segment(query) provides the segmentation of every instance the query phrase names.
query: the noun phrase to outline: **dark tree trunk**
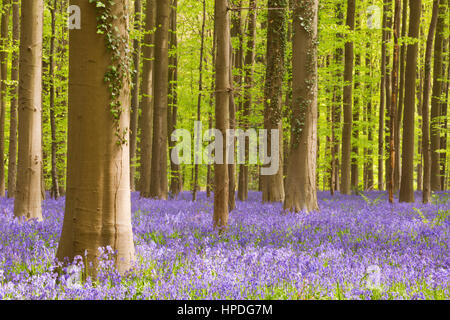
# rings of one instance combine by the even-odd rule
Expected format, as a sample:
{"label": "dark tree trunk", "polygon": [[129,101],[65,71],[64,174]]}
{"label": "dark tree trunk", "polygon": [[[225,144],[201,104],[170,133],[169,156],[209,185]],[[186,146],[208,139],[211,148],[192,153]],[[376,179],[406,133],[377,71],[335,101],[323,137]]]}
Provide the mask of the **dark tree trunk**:
{"label": "dark tree trunk", "polygon": [[[406,69],[404,113],[403,124],[403,142],[402,165],[402,171],[401,184],[399,198],[399,202],[414,202],[414,186],[413,182],[414,168],[414,134],[415,130],[414,128],[415,110],[417,65],[418,47],[418,42],[412,44],[408,44],[407,51]],[[419,32],[421,12],[421,0],[410,0],[410,23],[408,36],[415,39],[419,37]]]}
{"label": "dark tree trunk", "polygon": [[[345,63],[344,80],[345,82],[343,98],[344,120],[342,137],[341,178],[341,193],[348,196],[351,192],[351,151],[352,127],[353,113],[352,115],[353,103],[353,70],[354,58],[353,41],[352,40],[345,42]],[[347,0],[347,16],[346,25],[350,31],[353,31],[355,26],[355,0]]]}
{"label": "dark tree trunk", "polygon": [[136,191],[135,180],[135,176],[137,161],[137,148],[138,126],[139,107],[140,81],[141,43],[140,37],[142,30],[141,23],[142,17],[142,9],[141,0],[135,0],[135,14],[134,27],[138,34],[137,38],[133,40],[133,62],[134,66],[133,81],[133,85],[131,95],[131,109],[130,132],[130,185],[131,191]]}
{"label": "dark tree trunk", "polygon": [[[264,127],[267,131],[267,142],[266,151],[271,150],[273,143],[278,143],[279,170],[276,174],[270,175],[262,176],[261,181],[262,182],[263,202],[283,202],[285,197],[284,183],[283,178],[283,145],[282,122],[282,109],[284,66],[285,49],[286,27],[285,14],[284,10],[268,10],[267,43],[266,56],[267,54],[267,64],[265,84],[264,101]],[[287,0],[269,0],[268,3],[269,8],[287,8]],[[279,141],[272,141],[271,130],[279,130]],[[272,158],[277,155],[271,155]]]}

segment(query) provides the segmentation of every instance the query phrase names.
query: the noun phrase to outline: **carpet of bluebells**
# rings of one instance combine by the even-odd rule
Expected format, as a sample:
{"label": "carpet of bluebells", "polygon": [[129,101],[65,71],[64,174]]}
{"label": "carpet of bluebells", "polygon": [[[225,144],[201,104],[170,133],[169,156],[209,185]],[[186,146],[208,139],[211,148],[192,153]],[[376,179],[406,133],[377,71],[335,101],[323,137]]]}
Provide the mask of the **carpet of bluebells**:
{"label": "carpet of bluebells", "polygon": [[[375,192],[357,196],[336,196],[332,198],[328,192],[319,193],[320,213],[283,213],[281,204],[261,204],[261,193],[251,193],[248,202],[237,202],[237,208],[230,215],[230,226],[226,233],[220,235],[212,229],[212,201],[201,193],[197,202],[189,201],[190,193],[183,193],[178,200],[160,201],[139,198],[138,194],[132,194],[132,210],[136,257],[135,267],[125,275],[119,275],[114,268],[110,250],[104,248],[96,280],[84,276],[79,280],[77,270],[83,270],[83,256],[76,259],[71,267],[57,273],[58,264],[54,259],[62,225],[65,200],[46,200],[43,205],[44,221],[23,223],[13,219],[13,199],[0,199],[0,299],[297,299],[302,300],[325,299],[450,299],[450,196],[443,194],[434,197],[433,202],[427,206],[420,203],[421,195],[416,193],[416,204],[388,204],[384,194]],[[369,272],[378,270],[379,279]]]}

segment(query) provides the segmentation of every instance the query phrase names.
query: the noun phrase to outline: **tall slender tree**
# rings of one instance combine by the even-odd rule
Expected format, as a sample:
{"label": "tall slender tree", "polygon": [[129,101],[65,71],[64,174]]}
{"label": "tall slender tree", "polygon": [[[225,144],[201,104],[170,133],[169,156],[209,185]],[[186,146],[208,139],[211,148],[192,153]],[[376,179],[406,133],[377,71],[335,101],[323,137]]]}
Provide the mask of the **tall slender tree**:
{"label": "tall slender tree", "polygon": [[[231,83],[229,74],[230,70],[230,20],[227,0],[215,0],[215,12],[214,17],[217,45],[216,68],[215,66],[216,76],[216,84],[215,88],[216,98],[215,112],[216,118],[216,129],[220,130],[223,137],[226,137],[226,131],[229,127],[229,108]],[[213,220],[215,228],[221,230],[228,225],[229,207],[229,190],[228,167],[226,160],[226,143],[223,143],[222,154],[223,156],[222,163],[215,163],[214,176],[214,213]]]}
{"label": "tall slender tree", "polygon": [[439,0],[433,0],[433,6],[432,15],[427,40],[425,58],[424,83],[422,105],[422,141],[423,165],[423,196],[422,200],[425,204],[430,202],[431,198],[431,160],[429,136],[430,135],[429,116],[429,107],[431,80],[431,66],[432,52],[439,9]]}
{"label": "tall slender tree", "polygon": [[436,29],[434,45],[434,55],[433,78],[433,82],[431,102],[430,125],[430,135],[431,157],[431,191],[441,191],[440,165],[440,115],[441,97],[443,84],[442,80],[443,48],[444,35],[443,35],[445,24],[445,15],[446,3],[444,3],[439,6],[439,11]]}
{"label": "tall slender tree", "polygon": [[142,197],[149,197],[150,192],[151,172],[152,154],[153,110],[153,88],[154,46],[154,33],[156,6],[156,0],[147,0],[146,4],[145,31],[143,47],[143,69],[141,90],[142,94],[141,109],[142,113],[138,123],[141,130],[140,148],[141,152],[140,157],[140,175],[139,190]]}
{"label": "tall slender tree", "polygon": [[[408,43],[407,52],[405,90],[404,112],[403,123],[403,141],[402,164],[402,171],[401,184],[399,198],[399,202],[414,202],[414,183],[413,179],[414,171],[414,153],[415,111],[416,87],[418,43]],[[410,8],[410,12],[409,31],[408,35],[410,38],[417,39],[419,34],[421,11],[421,0],[410,0],[409,4]]]}
{"label": "tall slender tree", "polygon": [[[203,93],[203,75],[204,53],[205,36],[206,16],[206,0],[203,0],[202,5],[202,18],[201,41],[200,47],[199,68],[199,73],[198,90],[199,90],[197,102],[197,121],[201,123],[201,108]],[[198,182],[199,166],[197,156],[199,155],[195,154],[196,160],[194,163],[194,184],[192,193],[193,195],[193,201],[196,201],[197,192],[199,188]],[[195,150],[200,150],[201,145],[197,145]],[[197,144],[200,144],[199,140],[194,142]]]}
{"label": "tall slender tree", "polygon": [[154,93],[153,141],[152,146],[151,178],[150,191],[149,197],[163,199],[167,199],[168,195],[167,160],[168,139],[167,124],[168,100],[168,65],[169,54],[168,45],[170,8],[169,1],[165,0],[157,0],[156,17],[155,50],[155,58],[153,79]]}
{"label": "tall slender tree", "polygon": [[[341,176],[341,193],[347,195],[351,193],[351,149],[352,127],[353,113],[352,115],[353,103],[353,83],[354,49],[353,40],[351,39],[346,41],[345,46],[345,60],[344,81],[345,81],[343,98],[344,120],[342,137]],[[351,33],[355,29],[355,0],[347,0],[347,16],[346,25]]]}
{"label": "tall slender tree", "polygon": [[[172,0],[170,24],[170,38],[169,77],[169,101],[168,105],[169,109],[168,120],[168,138],[169,150],[172,150],[174,143],[171,138],[171,134],[175,129],[177,124],[178,110],[178,96],[177,92],[178,84],[178,56],[177,49],[178,45],[177,34],[177,16],[178,0]],[[180,165],[170,160],[171,176],[170,191],[173,196],[177,196],[181,192],[182,184],[181,170]]]}
{"label": "tall slender tree", "polygon": [[12,44],[14,49],[12,55],[11,80],[12,86],[11,90],[10,113],[9,149],[8,166],[8,190],[7,194],[8,198],[14,197],[16,186],[17,162],[17,133],[18,101],[17,97],[18,93],[19,67],[19,56],[17,48],[19,44],[20,32],[20,4],[19,0],[13,0],[12,5]]}
{"label": "tall slender tree", "polygon": [[396,121],[397,114],[398,92],[398,87],[400,50],[399,43],[401,16],[401,0],[395,0],[394,25],[393,29],[394,43],[392,74],[392,90],[391,103],[389,112],[390,134],[389,145],[390,149],[389,164],[389,178],[388,182],[389,196],[389,202],[394,203],[395,181],[395,167],[397,166],[396,161],[395,139],[397,119]]}
{"label": "tall slender tree", "polygon": [[55,109],[56,109],[55,102],[56,95],[55,74],[56,60],[55,62],[56,46],[56,13],[58,1],[53,0],[52,5],[50,9],[51,13],[51,27],[50,50],[49,64],[50,92],[50,116],[51,138],[51,173],[52,183],[50,192],[51,198],[58,199],[60,195],[59,192],[59,184],[57,172],[57,153],[58,145],[56,136],[57,132]]}
{"label": "tall slender tree", "polygon": [[11,8],[11,4],[10,0],[4,0],[2,4],[0,41],[0,61],[1,59],[0,67],[1,71],[0,84],[0,197],[5,197],[5,180],[4,149],[5,141],[4,132],[5,124],[6,108],[8,81],[8,54],[7,50],[9,43],[9,24]]}
{"label": "tall slender tree", "polygon": [[133,63],[134,67],[133,80],[133,85],[131,93],[131,109],[130,132],[130,158],[131,162],[130,171],[130,187],[132,191],[135,191],[135,174],[137,162],[136,160],[137,156],[137,147],[138,127],[140,82],[141,46],[142,16],[142,7],[141,0],[136,0],[134,3],[134,27],[137,32],[136,38],[133,41]]}
{"label": "tall slender tree", "polygon": [[[244,78],[245,88],[243,106],[243,120],[242,118],[243,127],[246,131],[249,127],[249,120],[252,103],[252,95],[251,90],[253,86],[253,82],[255,54],[256,24],[257,13],[256,12],[257,0],[250,0],[249,5],[250,9],[248,15],[247,38],[247,44],[244,63],[244,72],[245,76]],[[245,152],[245,163],[240,165],[238,189],[238,198],[241,202],[247,200],[248,196],[248,189],[249,177],[248,170],[249,150],[248,141],[246,141]]]}
{"label": "tall slender tree", "polygon": [[[400,130],[402,122],[404,97],[405,68],[406,50],[406,44],[402,43],[400,50],[400,56],[399,60],[400,66],[399,80],[398,103],[396,120],[395,131],[395,151],[396,149],[395,158],[395,163],[396,163],[394,175],[395,183],[394,190],[398,192],[400,185],[400,165],[401,161],[400,142]],[[407,29],[408,7],[408,0],[402,0],[402,9],[401,38],[405,38]]]}

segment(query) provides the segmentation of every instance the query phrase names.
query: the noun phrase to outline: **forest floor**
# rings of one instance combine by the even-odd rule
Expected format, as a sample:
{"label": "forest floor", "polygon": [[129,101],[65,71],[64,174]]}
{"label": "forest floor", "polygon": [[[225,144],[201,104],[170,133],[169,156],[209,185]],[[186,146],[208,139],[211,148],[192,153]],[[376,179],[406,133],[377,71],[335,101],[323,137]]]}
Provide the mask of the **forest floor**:
{"label": "forest floor", "polygon": [[416,204],[387,204],[385,194],[373,192],[360,196],[337,196],[332,198],[328,192],[319,193],[320,212],[308,214],[283,214],[281,204],[262,204],[260,193],[252,192],[247,202],[237,202],[237,209],[231,213],[228,232],[220,236],[212,229],[212,202],[202,193],[198,202],[189,201],[190,193],[182,193],[179,200],[163,201],[140,199],[137,193],[132,195],[132,208],[134,235],[136,250],[136,267],[126,276],[119,276],[106,258],[97,280],[78,282],[73,275],[57,276],[54,260],[62,224],[65,199],[44,201],[44,222],[20,223],[13,219],[13,199],[0,199],[0,299],[303,299],[450,299],[450,197],[445,194],[435,197],[432,204],[421,205],[419,192]]}

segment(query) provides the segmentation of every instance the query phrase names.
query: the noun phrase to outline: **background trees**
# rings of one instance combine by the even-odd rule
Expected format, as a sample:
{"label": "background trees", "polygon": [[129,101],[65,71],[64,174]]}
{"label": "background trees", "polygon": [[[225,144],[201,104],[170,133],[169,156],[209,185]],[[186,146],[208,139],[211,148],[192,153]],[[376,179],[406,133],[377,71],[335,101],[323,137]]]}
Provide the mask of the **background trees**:
{"label": "background trees", "polygon": [[[204,190],[216,197],[216,224],[220,227],[226,225],[228,212],[235,207],[235,188],[238,184],[238,200],[247,201],[248,190],[260,190],[265,202],[282,202],[290,210],[317,210],[315,190],[327,190],[349,194],[353,191],[380,190],[390,189],[390,201],[414,201],[414,190],[423,189],[423,202],[431,201],[431,192],[447,189],[449,180],[448,117],[450,12],[448,0],[399,1],[385,0],[321,0],[317,9],[317,1],[304,0],[178,1],[130,0],[125,16],[130,16],[127,55],[134,59],[128,71],[133,71],[129,85],[132,95],[123,98],[123,106],[132,109],[130,121],[126,120],[117,139],[123,140],[129,131],[130,185],[145,198],[167,199],[189,189],[201,200],[197,193]],[[71,106],[75,83],[68,84],[69,70],[86,85],[108,65],[86,63],[69,49],[66,11],[69,4],[67,0],[26,1],[2,0],[1,4],[0,75],[0,196],[4,193],[4,184],[9,197],[16,195],[16,215],[40,219],[41,188],[50,192],[51,197],[57,197],[73,184],[72,172],[85,173],[70,160],[76,151],[66,147],[66,136],[72,137],[72,120],[67,121],[67,112]],[[280,170],[273,176],[261,176],[262,163],[237,165],[218,165],[173,164],[168,156],[174,145],[169,136],[175,129],[184,128],[194,133],[194,121],[201,121],[203,128],[280,129],[280,141],[269,140],[268,151],[274,142],[279,144]],[[106,100],[91,92],[89,105],[105,104]],[[83,7],[95,18],[92,6],[106,1],[96,0]],[[93,137],[91,143],[97,140],[97,156],[106,142]],[[100,51],[102,41],[96,41],[94,47]],[[246,160],[251,152],[247,145],[245,152]],[[94,126],[107,125],[99,120]],[[69,205],[73,196],[66,194]],[[92,51],[98,59],[102,53]],[[316,35],[315,20],[319,21]]]}

